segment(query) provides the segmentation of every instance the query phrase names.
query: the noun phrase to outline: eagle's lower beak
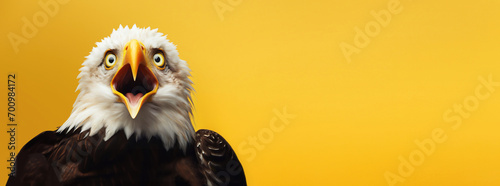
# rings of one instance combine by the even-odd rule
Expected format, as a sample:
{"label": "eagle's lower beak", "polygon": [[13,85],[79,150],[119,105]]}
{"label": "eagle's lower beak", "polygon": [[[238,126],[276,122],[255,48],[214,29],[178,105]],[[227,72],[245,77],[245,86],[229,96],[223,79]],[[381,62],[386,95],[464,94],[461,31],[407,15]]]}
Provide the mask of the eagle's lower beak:
{"label": "eagle's lower beak", "polygon": [[158,81],[154,74],[148,67],[145,56],[145,46],[136,40],[134,39],[127,43],[123,50],[124,58],[111,82],[111,88],[114,94],[118,95],[120,99],[126,106],[130,114],[133,119],[137,116],[142,106],[151,95],[155,94],[158,88]]}

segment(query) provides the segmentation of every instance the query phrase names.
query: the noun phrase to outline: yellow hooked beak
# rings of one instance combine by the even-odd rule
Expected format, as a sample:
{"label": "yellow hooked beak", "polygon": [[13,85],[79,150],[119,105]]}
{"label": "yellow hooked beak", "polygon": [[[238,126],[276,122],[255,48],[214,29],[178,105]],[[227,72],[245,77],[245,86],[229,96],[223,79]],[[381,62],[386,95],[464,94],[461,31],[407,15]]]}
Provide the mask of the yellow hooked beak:
{"label": "yellow hooked beak", "polygon": [[159,83],[156,77],[152,71],[148,68],[148,64],[145,55],[145,45],[134,39],[127,43],[123,50],[124,58],[111,82],[111,88],[113,93],[120,97],[120,99],[126,106],[132,118],[135,119],[143,105],[151,95],[154,95],[157,91]]}

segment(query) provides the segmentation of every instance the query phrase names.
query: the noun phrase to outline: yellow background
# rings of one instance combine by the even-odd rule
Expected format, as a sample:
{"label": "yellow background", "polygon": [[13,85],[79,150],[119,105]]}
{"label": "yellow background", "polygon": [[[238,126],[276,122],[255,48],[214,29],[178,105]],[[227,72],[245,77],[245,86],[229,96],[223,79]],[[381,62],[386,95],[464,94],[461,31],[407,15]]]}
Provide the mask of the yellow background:
{"label": "yellow background", "polygon": [[[443,114],[455,104],[462,104],[465,98],[474,95],[475,88],[480,84],[478,77],[487,78],[491,73],[493,80],[500,81],[500,0],[459,1],[401,0],[402,13],[392,16],[389,24],[370,40],[370,44],[353,55],[349,64],[338,45],[343,42],[353,45],[356,27],[364,30],[366,24],[376,20],[369,12],[385,10],[391,0],[355,1],[231,0],[95,1],[70,1],[66,4],[60,4],[57,13],[41,26],[35,36],[19,46],[19,53],[15,52],[7,36],[9,32],[22,36],[23,16],[32,21],[35,13],[44,11],[37,1],[4,0],[0,5],[0,45],[1,57],[0,112],[7,112],[6,78],[9,71],[17,74],[17,91],[18,149],[41,131],[57,129],[70,114],[76,94],[78,69],[96,42],[107,36],[121,24],[157,28],[178,46],[180,57],[188,62],[192,70],[195,91],[194,96],[196,129],[207,128],[219,132],[232,144],[244,166],[249,185],[389,185],[383,175],[388,171],[398,174],[399,156],[407,158],[418,148],[413,141],[430,138],[434,129],[443,128],[448,139],[437,147],[400,185],[500,185],[500,91],[493,92],[489,98],[479,102],[479,106],[457,130],[451,130],[452,123],[444,121]],[[272,133],[273,138],[263,143],[258,136],[268,131],[276,116],[275,109],[281,112],[285,106],[288,113],[295,116],[282,131]],[[8,137],[2,131],[0,151],[1,164],[0,179],[4,184],[7,173],[6,166]],[[214,1],[232,8],[219,17]],[[252,137],[259,139],[263,150],[247,144]],[[237,149],[240,148],[256,152],[254,157]],[[7,116],[0,118],[6,131]],[[274,125],[282,126],[279,118]]]}

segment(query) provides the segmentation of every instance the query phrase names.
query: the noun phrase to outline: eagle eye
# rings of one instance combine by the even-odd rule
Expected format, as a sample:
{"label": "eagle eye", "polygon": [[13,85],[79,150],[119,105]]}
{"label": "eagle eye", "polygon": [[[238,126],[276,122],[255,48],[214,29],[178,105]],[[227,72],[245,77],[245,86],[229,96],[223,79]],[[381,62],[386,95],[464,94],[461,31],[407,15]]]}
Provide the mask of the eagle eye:
{"label": "eagle eye", "polygon": [[113,68],[116,63],[116,56],[112,53],[108,53],[107,55],[106,53],[105,61],[104,61],[106,69],[109,70]]}
{"label": "eagle eye", "polygon": [[161,70],[165,69],[166,65],[165,59],[163,53],[161,52],[157,52],[153,57],[153,61],[157,68]]}

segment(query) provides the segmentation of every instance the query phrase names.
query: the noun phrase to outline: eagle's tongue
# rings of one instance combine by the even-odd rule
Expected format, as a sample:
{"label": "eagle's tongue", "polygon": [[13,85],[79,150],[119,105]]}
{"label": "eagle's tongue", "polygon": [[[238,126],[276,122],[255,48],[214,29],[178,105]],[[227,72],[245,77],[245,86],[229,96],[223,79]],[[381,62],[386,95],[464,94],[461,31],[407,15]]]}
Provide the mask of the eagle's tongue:
{"label": "eagle's tongue", "polygon": [[139,93],[135,95],[131,93],[126,93],[126,95],[124,95],[128,98],[130,105],[137,105],[141,97],[142,99],[143,95],[142,93]]}

